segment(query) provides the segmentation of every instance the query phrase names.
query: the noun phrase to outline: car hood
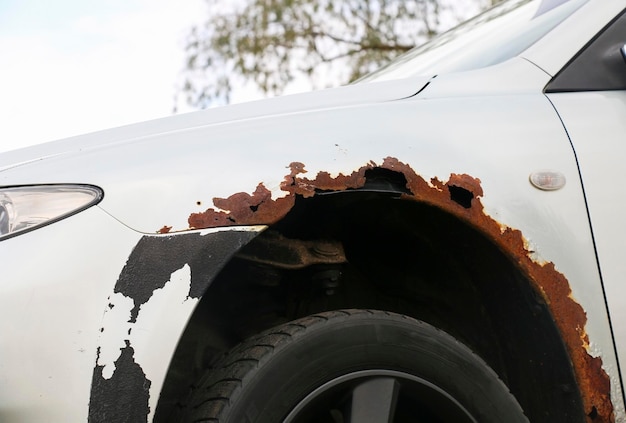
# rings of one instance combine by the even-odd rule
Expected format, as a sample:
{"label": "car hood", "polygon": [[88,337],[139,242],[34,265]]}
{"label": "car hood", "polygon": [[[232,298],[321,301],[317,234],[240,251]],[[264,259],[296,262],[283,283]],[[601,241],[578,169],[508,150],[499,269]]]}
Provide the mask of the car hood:
{"label": "car hood", "polygon": [[429,83],[430,77],[417,77],[410,79],[358,84],[335,88],[256,101],[168,117],[87,134],[11,151],[0,154],[0,173],[5,170],[65,154],[79,152],[121,143],[126,143],[160,134],[177,131],[244,120],[310,111],[345,107],[357,104],[375,103],[400,99],[415,95]]}

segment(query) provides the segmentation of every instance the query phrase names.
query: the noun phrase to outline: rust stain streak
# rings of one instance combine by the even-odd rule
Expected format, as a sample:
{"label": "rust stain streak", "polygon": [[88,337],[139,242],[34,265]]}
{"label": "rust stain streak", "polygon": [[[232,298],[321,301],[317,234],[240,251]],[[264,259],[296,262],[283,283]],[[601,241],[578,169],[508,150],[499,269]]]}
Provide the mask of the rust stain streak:
{"label": "rust stain streak", "polygon": [[[464,174],[451,174],[446,183],[434,178],[429,183],[408,165],[388,156],[379,166],[372,161],[349,175],[340,174],[334,178],[327,172],[319,172],[313,180],[302,176],[306,172],[304,164],[298,162],[290,163],[290,172],[279,187],[288,195],[273,200],[270,192],[261,182],[252,194],[236,193],[227,198],[213,198],[214,208],[209,208],[204,212],[191,214],[188,220],[190,227],[195,229],[239,225],[266,224],[270,225],[282,219],[293,208],[297,196],[308,198],[321,191],[339,191],[364,187],[366,180],[365,172],[376,167],[401,173],[407,181],[406,187],[411,194],[403,194],[403,199],[422,202],[439,208],[463,220],[481,232],[490,239],[510,257],[529,278],[535,289],[543,296],[551,311],[565,343],[573,363],[588,421],[614,423],[613,407],[610,397],[610,379],[602,367],[601,357],[592,357],[587,350],[589,339],[584,329],[587,320],[585,311],[571,296],[571,289],[565,276],[557,271],[553,263],[538,263],[532,260],[521,232],[502,225],[486,214],[480,199],[483,195],[480,179]],[[458,189],[468,196],[463,204],[453,196]],[[168,226],[160,230],[169,230]]]}

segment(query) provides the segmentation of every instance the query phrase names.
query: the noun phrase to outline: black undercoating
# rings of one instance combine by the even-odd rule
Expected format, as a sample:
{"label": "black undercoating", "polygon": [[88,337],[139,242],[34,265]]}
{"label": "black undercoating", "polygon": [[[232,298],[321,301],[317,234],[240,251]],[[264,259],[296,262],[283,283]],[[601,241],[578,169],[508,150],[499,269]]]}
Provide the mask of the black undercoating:
{"label": "black undercoating", "polygon": [[[191,283],[188,296],[192,298],[200,298],[204,293],[218,273],[236,252],[258,235],[258,232],[230,230],[206,234],[194,233],[164,236],[144,236],[138,243],[130,255],[113,290],[133,299],[134,307],[131,313],[130,323],[136,322],[141,306],[149,301],[154,291],[163,288],[170,279],[173,273],[188,264],[191,270]],[[96,365],[94,369],[89,407],[89,423],[105,422],[109,423],[126,422],[138,423],[147,421],[149,410],[148,406],[150,382],[139,364],[134,361],[134,352],[129,340],[125,340],[127,346],[121,349],[121,355],[115,363],[115,369],[111,378],[105,379],[102,374],[103,366]]]}

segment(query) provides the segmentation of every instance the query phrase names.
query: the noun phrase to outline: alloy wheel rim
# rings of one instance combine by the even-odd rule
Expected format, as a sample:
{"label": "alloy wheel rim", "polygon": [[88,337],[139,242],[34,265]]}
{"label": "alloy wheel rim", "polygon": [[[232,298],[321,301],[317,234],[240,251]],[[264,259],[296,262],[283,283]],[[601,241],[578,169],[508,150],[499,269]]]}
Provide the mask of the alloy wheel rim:
{"label": "alloy wheel rim", "polygon": [[313,390],[293,408],[282,423],[311,423],[315,422],[342,423],[403,423],[407,422],[432,423],[438,422],[477,423],[477,421],[465,407],[452,395],[433,383],[411,374],[394,370],[374,369],[353,372],[339,376],[319,386]]}

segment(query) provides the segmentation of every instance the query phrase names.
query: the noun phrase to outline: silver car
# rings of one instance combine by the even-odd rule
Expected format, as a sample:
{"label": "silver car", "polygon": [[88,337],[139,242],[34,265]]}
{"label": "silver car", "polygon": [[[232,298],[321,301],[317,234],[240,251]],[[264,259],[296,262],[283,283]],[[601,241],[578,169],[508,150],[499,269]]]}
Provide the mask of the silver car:
{"label": "silver car", "polygon": [[626,422],[620,362],[626,364],[626,224],[621,197],[626,157],[626,0],[509,0],[422,46],[350,86],[175,116],[0,154],[0,422],[359,422]]}

